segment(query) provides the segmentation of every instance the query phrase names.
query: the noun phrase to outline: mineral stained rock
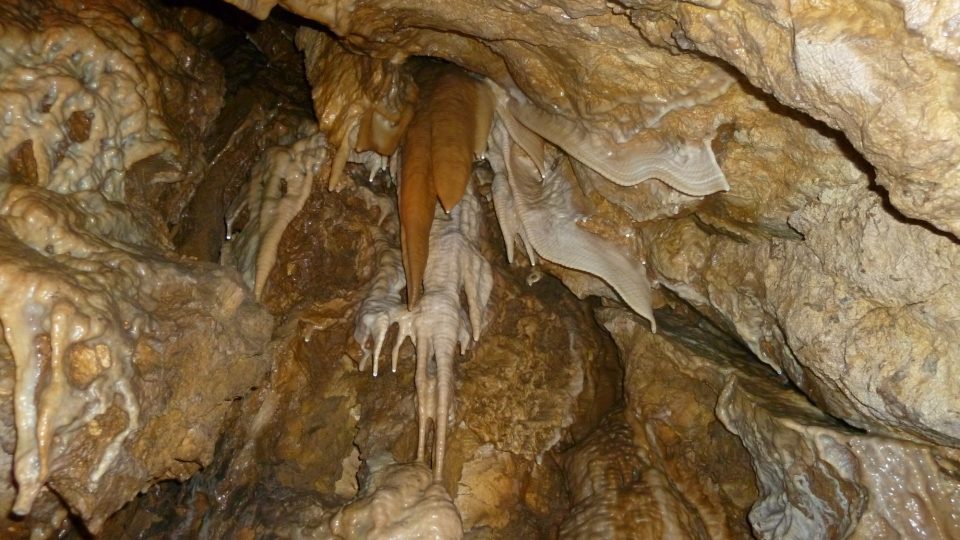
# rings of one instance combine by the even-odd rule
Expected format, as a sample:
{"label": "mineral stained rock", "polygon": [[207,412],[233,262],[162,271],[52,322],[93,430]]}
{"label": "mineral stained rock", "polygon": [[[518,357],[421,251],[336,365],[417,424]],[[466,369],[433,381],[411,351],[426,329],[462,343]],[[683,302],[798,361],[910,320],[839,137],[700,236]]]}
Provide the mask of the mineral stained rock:
{"label": "mineral stained rock", "polygon": [[[610,343],[591,322],[590,310],[549,277],[527,286],[525,269],[507,269],[498,238],[483,235],[484,255],[494,261],[494,285],[482,340],[465,356],[454,355],[456,424],[450,425],[443,481],[427,488],[428,469],[419,465],[396,465],[413,461],[417,447],[413,346],[401,346],[396,374],[382,366],[378,378],[357,369],[364,352],[353,339],[356,316],[376,267],[381,212],[396,212],[381,185],[355,186],[336,192],[313,190],[300,214],[291,221],[278,246],[278,260],[297,262],[275,265],[264,289],[266,303],[284,314],[270,349],[276,365],[268,380],[230,416],[234,426],[221,443],[217,460],[191,480],[182,496],[159,490],[127,509],[111,523],[111,534],[125,529],[125,523],[151,523],[140,533],[146,537],[163,536],[182,511],[194,516],[213,537],[252,534],[327,538],[333,534],[366,536],[387,530],[415,526],[423,533],[440,530],[440,538],[471,535],[546,537],[566,508],[560,470],[553,461],[555,452],[588,434],[618,398],[619,373]],[[441,507],[450,519],[438,514],[437,529],[402,517],[433,514]],[[317,227],[334,220],[343,232],[317,235]],[[404,507],[388,516],[382,512],[389,499]],[[305,238],[315,238],[324,249],[304,249]],[[485,221],[493,217],[489,203],[481,205]],[[456,523],[455,530],[442,523]]]}
{"label": "mineral stained rock", "polygon": [[[0,502],[30,516],[5,532],[47,534],[61,528],[68,509],[93,530],[138,490],[150,491],[110,522],[107,533],[233,537],[363,535],[402,530],[413,516],[439,509],[432,535],[474,537],[588,537],[617,534],[706,537],[956,537],[960,397],[951,386],[960,358],[957,269],[960,264],[960,103],[955,2],[904,0],[849,2],[696,1],[414,2],[403,0],[234,0],[261,19],[277,4],[313,21],[297,32],[318,124],[286,105],[305,97],[266,70],[243,73],[246,66],[291,65],[291,17],[248,31],[256,54],[222,68],[186,38],[223,50],[225,25],[200,14],[134,2],[7,2],[0,4],[0,229],[3,342],[0,352],[0,464],[13,469],[16,483],[0,482]],[[399,344],[397,371],[373,378],[356,370],[371,344],[353,342],[357,314],[380,263],[386,175],[417,94],[402,65],[412,55],[435,56],[488,79],[521,125],[562,127],[557,149],[511,133],[538,187],[549,157],[562,156],[565,187],[578,198],[576,211],[563,210],[564,230],[624,259],[622,274],[644,284],[644,315],[661,324],[651,335],[603,281],[555,264],[513,257],[513,236],[531,240],[515,219],[501,218],[513,266],[507,266],[488,203],[481,235],[494,280],[483,339],[455,364],[457,386],[442,483],[430,485],[426,467],[406,464],[417,454],[412,346]],[[721,193],[673,189],[691,178],[621,179],[573,143],[587,141],[592,151],[627,158],[618,150],[639,141],[658,141],[670,164],[703,156]],[[236,266],[278,323],[275,329],[233,270],[182,260],[170,246],[208,261],[217,259],[223,239],[214,228],[231,234],[222,261]],[[591,309],[617,342],[616,352],[591,323]],[[576,302],[544,271],[556,275],[591,304]],[[495,199],[505,191],[478,182],[477,194]],[[187,479],[187,485],[148,488],[160,478]],[[211,133],[226,88],[229,105]],[[538,206],[542,225],[558,214]],[[312,189],[318,180],[340,192]]]}
{"label": "mineral stained rock", "polygon": [[955,538],[960,532],[960,512],[957,505],[960,489],[956,468],[960,454],[957,450],[932,446],[858,432],[840,425],[813,407],[801,397],[786,389],[757,386],[731,378],[722,392],[717,408],[718,415],[729,429],[740,436],[752,457],[762,495],[749,514],[755,535],[760,538]]}
{"label": "mineral stained rock", "polygon": [[[181,209],[197,176],[197,154],[202,135],[221,104],[222,79],[218,66],[192,45],[159,14],[136,2],[40,3],[7,2],[0,9],[0,99],[3,105],[0,181],[0,287],[4,300],[0,315],[4,330],[4,394],[14,407],[7,408],[2,448],[14,474],[5,478],[3,513],[32,514],[26,523],[39,535],[63,526],[64,506],[95,533],[106,518],[138,493],[161,479],[185,479],[211,460],[229,402],[244,395],[267,369],[261,352],[269,333],[270,319],[230,270],[184,260],[172,251],[163,225]],[[165,183],[178,181],[183,187],[167,190]]]}
{"label": "mineral stained rock", "polygon": [[417,93],[409,74],[400,69],[402,62],[378,59],[350,52],[341,42],[318,30],[303,28],[297,34],[297,46],[303,51],[307,68],[307,77],[313,87],[312,96],[320,130],[325,133],[336,152],[327,184],[330,189],[339,190],[344,186],[343,169],[352,152],[374,151],[387,157],[394,153],[412,117]]}
{"label": "mineral stained rock", "polygon": [[[729,265],[709,263],[713,279],[700,280],[714,250],[662,252],[670,244],[679,249],[694,238],[660,238],[678,225],[664,218],[641,233],[650,267],[664,285],[743,338],[759,357],[787,375],[827,411],[863,427],[955,445],[958,403],[951,392],[921,390],[948,380],[955,353],[950,277],[938,270],[953,266],[955,240],[900,216],[899,211],[952,233],[957,232],[957,106],[953,99],[958,73],[945,38],[934,39],[930,28],[949,23],[942,9],[921,1],[900,7],[879,1],[859,5],[674,2],[648,2],[615,6],[561,2],[555,5],[454,2],[442,6],[364,1],[325,6],[291,0],[282,6],[325,24],[358,51],[382,59],[415,54],[435,54],[520,91],[536,104],[622,141],[646,129],[683,140],[710,139],[732,192],[700,199],[671,195],[656,183],[630,190],[605,185],[587,170],[580,171],[598,204],[590,225],[612,238],[637,237],[636,217],[696,214],[687,221],[712,241],[729,247]],[[877,245],[860,256],[814,239],[848,238],[839,245],[853,247],[869,241],[874,226]],[[731,85],[735,75],[686,50],[719,57],[740,71],[746,80]],[[762,96],[764,92],[839,131],[834,132]],[[274,3],[269,1],[237,4],[263,17]],[[814,257],[829,247],[837,263],[823,268]],[[900,257],[896,250],[906,237],[918,253]],[[863,226],[845,227],[840,212],[852,212]],[[907,317],[866,314],[875,304]],[[926,343],[901,354],[893,342]],[[849,360],[868,348],[880,360]],[[797,302],[794,293],[813,295],[812,302]],[[834,328],[835,307],[847,313]],[[838,382],[849,364],[855,375]],[[827,299],[840,286],[839,303]]]}
{"label": "mineral stained rock", "polygon": [[[616,370],[603,337],[590,328],[588,313],[550,279],[536,285],[530,292],[522,276],[503,270],[498,240],[484,235],[487,257],[494,261],[492,296],[485,314],[483,335],[466,356],[456,358],[455,422],[450,426],[442,481],[460,510],[465,532],[509,535],[532,529],[541,535],[557,508],[524,494],[554,484],[558,471],[542,464],[557,445],[581,437],[616,400]],[[365,459],[376,461],[379,452],[398,462],[410,459],[416,446],[412,431],[402,426],[413,419],[408,387],[397,396],[397,382],[410,381],[411,360],[402,349],[397,374],[383,373],[366,388],[369,393],[361,397],[360,431],[356,443]],[[489,206],[482,222],[491,220]],[[388,384],[386,394],[376,389]]]}

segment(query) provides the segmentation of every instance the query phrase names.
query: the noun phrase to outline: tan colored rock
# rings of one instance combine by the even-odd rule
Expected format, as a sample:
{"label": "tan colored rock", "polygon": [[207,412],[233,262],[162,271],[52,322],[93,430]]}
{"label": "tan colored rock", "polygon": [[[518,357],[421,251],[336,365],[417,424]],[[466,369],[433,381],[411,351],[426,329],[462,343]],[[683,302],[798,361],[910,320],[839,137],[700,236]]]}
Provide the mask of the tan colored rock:
{"label": "tan colored rock", "polygon": [[742,242],[706,231],[691,220],[656,225],[651,236],[652,264],[662,275],[662,283],[696,305],[716,314],[719,324],[734,329],[755,354],[778,369],[783,369],[803,390],[828,411],[866,429],[916,436],[944,444],[957,445],[956,419],[958,403],[949,387],[952,359],[957,351],[955,318],[948,314],[954,309],[956,292],[951,270],[960,254],[956,244],[924,227],[895,220],[884,210],[881,198],[863,187],[843,187],[823,190],[820,199],[794,214],[789,221],[805,240],[772,239],[768,242]]}
{"label": "tan colored rock", "polygon": [[410,75],[401,69],[402,62],[376,59],[347,50],[344,44],[317,30],[303,27],[298,33],[297,44],[304,52],[307,76],[312,86],[312,95],[319,128],[325,134],[336,152],[328,185],[330,189],[341,190],[343,170],[351,151],[375,151],[386,156],[394,154],[406,127],[412,118],[417,92]]}
{"label": "tan colored rock", "polygon": [[441,540],[457,540],[462,537],[460,520],[456,507],[441,486],[433,482],[430,470],[421,464],[390,466],[373,475],[368,493],[346,506],[331,518],[330,531],[337,538],[362,540],[368,538],[419,538]]}
{"label": "tan colored rock", "polygon": [[753,458],[762,496],[749,514],[754,533],[760,538],[894,538],[898,537],[955,538],[960,532],[960,516],[955,502],[960,492],[960,483],[954,471],[960,454],[955,450],[870,435],[848,429],[822,414],[801,397],[783,388],[755,385],[732,378],[723,390],[717,410],[725,425],[740,436]]}
{"label": "tan colored rock", "polygon": [[658,468],[651,466],[645,453],[631,443],[632,432],[618,415],[614,415],[597,430],[569,452],[565,460],[564,469],[573,504],[569,515],[560,526],[559,537],[567,539],[618,538],[706,538],[706,531],[699,516],[689,507],[682,494]]}
{"label": "tan colored rock", "polygon": [[[278,262],[265,287],[266,302],[286,319],[274,342],[275,369],[267,385],[243,404],[236,417],[237,426],[222,444],[223,455],[193,482],[198,488],[184,501],[166,500],[167,507],[185,504],[205,517],[205,529],[227,537],[252,531],[323,538],[334,526],[344,530],[372,526],[359,517],[363,507],[380,505],[372,474],[413,460],[417,445],[412,347],[402,346],[397,374],[383,368],[377,378],[356,370],[362,351],[352,340],[355,313],[374,268],[373,231],[380,219],[383,194],[356,187],[336,193],[314,189],[300,214],[291,222],[278,246]],[[435,486],[450,493],[468,535],[543,536],[566,508],[559,468],[551,465],[551,450],[582,436],[617,398],[617,370],[608,342],[591,323],[589,311],[550,278],[528,287],[523,273],[500,269],[482,340],[467,357],[457,357],[456,423],[450,431],[443,483]],[[164,534],[162,503],[147,500],[113,523],[153,521],[143,534]],[[538,327],[534,314],[547,312],[550,304],[564,308]],[[343,506],[360,489],[370,498],[352,508]],[[497,238],[495,249],[490,241],[484,250],[504,263]],[[229,494],[215,507],[202,506],[217,493]],[[272,516],[268,522],[259,518],[233,519],[237,516]],[[317,236],[318,228],[343,232]],[[516,382],[503,375],[517,372]]]}
{"label": "tan colored rock", "polygon": [[208,147],[217,149],[204,177],[180,218],[175,230],[174,241],[180,253],[203,261],[218,262],[227,237],[227,222],[240,226],[241,216],[228,215],[242,195],[242,188],[252,168],[260,159],[265,149],[283,143],[291,135],[291,128],[300,125],[306,115],[283,114],[277,99],[270,95],[268,88],[242,89],[236,98],[229,100],[209,139]]}
{"label": "tan colored rock", "polygon": [[498,450],[491,444],[478,445],[476,440],[461,441],[462,446],[474,446],[473,452],[465,455],[460,477],[456,487],[456,505],[462,516],[464,530],[476,532],[483,530],[492,531],[502,531],[510,525],[511,520],[517,519],[516,509],[524,504],[522,497],[530,472],[530,462],[522,457],[512,453]]}
{"label": "tan colored rock", "polygon": [[[625,365],[625,423],[629,428],[633,449],[649,467],[656,468],[678,492],[706,536],[712,538],[741,538],[750,534],[745,521],[747,511],[757,496],[749,457],[736,437],[724,430],[714,411],[725,380],[732,374],[770,379],[772,374],[751,365],[751,360],[741,351],[692,325],[693,320],[666,315],[661,318],[661,333],[651,334],[640,320],[623,310],[607,308],[598,311],[598,319],[615,339]],[[680,345],[662,333],[700,348],[697,352]]]}
{"label": "tan colored rock", "polygon": [[[455,422],[449,427],[442,483],[451,494],[462,515],[465,533],[479,535],[541,534],[555,517],[553,505],[532,499],[528,510],[524,493],[557,483],[544,477],[558,472],[538,465],[555,446],[587,432],[617,397],[613,381],[618,375],[605,340],[590,323],[589,314],[552,279],[528,286],[522,276],[503,270],[502,254],[496,255],[493,290],[481,339],[466,356],[456,358]],[[412,389],[412,351],[405,347],[401,349],[398,374],[383,373],[368,384],[361,414],[358,444],[365,459],[377,459],[378,452],[387,451],[391,460],[405,461],[413,458],[415,425]],[[488,243],[484,253],[496,253]],[[489,212],[482,221],[490,224]]]}
{"label": "tan colored rock", "polygon": [[952,3],[929,1],[806,2],[786,3],[731,0],[714,4],[672,3],[670,11],[661,9],[669,2],[648,3],[630,2],[632,20],[645,36],[661,44],[699,51],[730,63],[757,85],[787,105],[804,112],[841,131],[877,170],[877,182],[888,190],[893,205],[908,216],[920,219],[954,235],[960,234],[960,138],[960,103],[957,99],[960,75],[955,46],[956,35],[950,15]]}
{"label": "tan colored rock", "polygon": [[[562,462],[576,504],[560,529],[565,536],[593,537],[625,530],[651,535],[743,537],[742,513],[754,496],[743,450],[712,412],[723,387],[720,414],[752,454],[763,497],[750,516],[760,536],[910,535],[905,519],[943,537],[954,535],[952,451],[924,444],[960,445],[956,373],[958,244],[912,217],[957,235],[959,209],[954,1],[748,2],[743,0],[672,2],[445,2],[284,0],[280,5],[328,26],[333,33],[301,32],[320,125],[335,149],[319,136],[280,151],[317,150],[294,184],[283,174],[271,175],[267,198],[302,195],[302,212],[272,229],[270,270],[256,279],[266,305],[286,322],[274,341],[275,371],[253,398],[195,420],[190,406],[163,412],[132,453],[134,462],[151,445],[165,447],[144,469],[181,478],[208,461],[226,409],[237,432],[222,441],[222,455],[165,507],[187,517],[175,530],[188,536],[205,529],[225,536],[322,535],[332,527],[364,536],[392,526],[369,518],[394,492],[412,500],[431,489],[447,512],[453,500],[471,537],[547,535],[566,509],[553,453],[579,441]],[[645,332],[623,311],[601,310],[626,363],[626,419],[611,417],[585,441],[617,396],[603,340],[592,331],[588,313],[536,270],[498,268],[491,321],[476,349],[457,363],[457,403],[442,493],[415,471],[392,465],[411,460],[417,446],[410,346],[402,346],[400,371],[373,379],[351,370],[362,353],[351,341],[353,312],[374,272],[372,228],[384,214],[350,182],[336,182],[350,151],[381,148],[370,126],[402,125],[403,61],[412,54],[441,57],[523,93],[544,110],[573,121],[574,133],[600,132],[611,141],[648,137],[671,141],[709,141],[732,191],[704,198],[681,195],[655,179],[631,188],[614,185],[579,163],[571,168],[587,203],[577,225],[641,259],[659,283],[660,330],[697,352]],[[43,91],[11,85],[12,102],[56,118],[49,129],[18,121],[6,127],[0,170],[21,183],[4,192],[11,249],[29,262],[53,259],[75,270],[77,283],[43,274],[57,292],[130,291],[129,295],[93,295],[159,325],[158,343],[140,339],[129,354],[96,354],[101,343],[64,343],[63,334],[45,329],[11,342],[12,357],[33,359],[41,381],[38,455],[52,447],[44,425],[73,425],[74,393],[57,409],[58,387],[75,392],[129,379],[121,368],[133,357],[139,371],[161,377],[184,349],[214,362],[239,350],[246,363],[229,383],[205,386],[202,400],[238,394],[256,381],[255,345],[218,326],[257,324],[260,335],[270,328],[229,276],[173,260],[161,224],[174,221],[193,190],[192,179],[172,188],[156,182],[198,177],[197,143],[220,99],[217,76],[180,84],[206,60],[175,67],[165,53],[155,65],[143,59],[161,33],[174,50],[192,51],[148,14],[130,31],[126,2],[100,10],[127,35],[147,40],[125,63],[145,64],[147,115],[134,99],[132,123],[145,126],[139,144],[117,159],[119,175],[93,158],[111,127],[103,111],[42,101]],[[793,383],[825,411],[873,434],[843,428],[750,368],[729,360],[728,344],[700,327],[688,304]],[[70,464],[84,473],[131,424],[130,400],[120,399],[72,436],[94,448]],[[94,524],[137,483],[123,484],[93,510],[78,478],[55,469],[51,485]],[[86,329],[99,304],[71,299],[73,308],[50,306],[50,319]],[[580,295],[616,296],[597,280],[546,264]],[[89,186],[70,176],[74,161],[107,179],[106,199],[73,193]],[[51,494],[40,490],[35,518],[55,528],[63,516]],[[162,215],[145,213],[138,228],[116,203],[154,199]],[[3,450],[23,456],[24,424],[1,430]],[[183,386],[145,386],[150,402],[199,390],[188,380]],[[327,196],[302,188],[330,169],[341,194]],[[104,268],[81,265],[71,246],[93,244]],[[793,111],[691,50],[720,58]],[[228,176],[218,162],[219,178],[195,199],[200,213]],[[276,1],[235,0],[238,6],[264,18]],[[199,344],[201,331],[227,341],[212,353]],[[27,29],[4,20],[5,40],[20,41]],[[273,60],[287,54],[259,38],[251,38]],[[154,514],[131,511],[142,530],[167,531],[142,523]],[[13,283],[26,262],[0,267]],[[870,474],[884,458],[896,475]],[[42,196],[36,186],[53,186],[66,197]],[[204,318],[195,335],[176,326]],[[89,39],[110,49],[109,31]],[[399,470],[407,485],[377,474]],[[486,251],[499,260],[500,244],[495,237]],[[907,491],[891,488],[891,477],[911,484]],[[366,498],[346,507],[347,499],[364,488]],[[117,241],[136,252],[117,257]],[[108,241],[77,242],[86,232]],[[68,226],[74,216],[86,225],[78,232]],[[44,238],[42,225],[66,237]],[[200,21],[194,35],[211,36]]]}
{"label": "tan colored rock", "polygon": [[[578,3],[573,5],[519,4],[463,1],[433,5],[393,1],[353,1],[322,5],[298,0],[280,2],[285,9],[326,25],[356,49],[386,60],[421,54],[445,58],[465,68],[518,88],[539,103],[570,117],[579,116],[589,124],[604,124],[619,138],[629,138],[673,109],[687,107],[718,95],[732,79],[719,67],[649,47],[626,17],[612,13],[603,4]],[[234,4],[262,18],[277,2],[238,1]],[[564,55],[552,54],[557,50],[567,51]],[[673,84],[662,84],[665,77]]]}
{"label": "tan colored rock", "polygon": [[524,292],[515,276],[509,279],[496,279],[485,337],[477,344],[472,361],[461,364],[459,410],[467,427],[485,443],[492,444],[499,450],[538,460],[561,440],[570,436],[570,429],[583,430],[577,423],[595,423],[618,396],[610,381],[616,374],[605,340],[590,329],[591,325],[586,313],[551,280],[535,284]]}
{"label": "tan colored rock", "polygon": [[[133,1],[47,4],[8,2],[2,6],[0,41],[7,62],[0,66],[0,91],[5,108],[0,150],[0,222],[2,310],[4,382],[12,408],[7,411],[4,451],[12,463],[3,491],[4,514],[32,515],[26,522],[42,535],[61,527],[67,509],[95,533],[105,519],[137,494],[163,479],[183,480],[210,462],[230,401],[246,394],[266,370],[261,353],[272,323],[268,314],[253,302],[233,271],[182,260],[170,250],[163,224],[183,203],[196,177],[200,139],[221,104],[222,79],[218,66],[171,28],[164,15]],[[184,185],[168,190],[162,183],[182,180]],[[24,141],[30,142],[31,156],[24,157]]]}
{"label": "tan colored rock", "polygon": [[634,442],[633,452],[663,472],[697,513],[710,537],[743,537],[742,516],[756,496],[743,447],[730,434],[718,429],[718,418],[728,430],[739,435],[752,460],[761,495],[748,515],[755,535],[761,538],[877,538],[915,536],[950,538],[956,535],[956,508],[952,502],[960,487],[948,464],[957,460],[956,450],[856,432],[821,413],[800,394],[784,386],[745,357],[738,360],[736,350],[699,329],[684,328],[690,321],[662,319],[663,333],[672,334],[702,351],[697,353],[647,332],[635,317],[619,310],[602,310],[599,316],[627,355],[627,401]]}
{"label": "tan colored rock", "polygon": [[[7,302],[1,314],[11,355],[3,360],[17,365],[14,392],[17,439],[15,468],[18,490],[15,512],[26,514],[43,486],[53,490],[93,531],[118,507],[160,478],[185,478],[210,460],[229,400],[244,394],[262,375],[262,359],[257,356],[269,332],[270,317],[252,302],[234,273],[213,267],[186,263],[151,245],[135,243],[150,237],[122,207],[112,207],[92,192],[64,196],[39,188],[9,186],[0,205],[5,252],[11,255],[0,269],[0,281]],[[137,248],[127,251],[113,247],[120,243]],[[101,212],[88,220],[92,208]]]}
{"label": "tan colored rock", "polygon": [[[811,121],[782,119],[793,114],[780,106],[766,104],[740,89],[726,90],[729,82],[698,60],[649,47],[599,5],[519,6],[448,4],[443,9],[386,2],[353,2],[350,9],[314,9],[294,1],[284,6],[328,24],[357,48],[382,58],[401,52],[438,54],[503,82],[508,71],[514,83],[535,101],[623,137],[651,124],[664,133],[685,137],[716,135],[713,146],[734,190],[728,196],[715,196],[704,202],[676,197],[653,182],[632,191],[612,187],[585,170],[580,179],[597,206],[597,220],[612,219],[608,237],[634,234],[630,220],[679,214],[698,208],[697,224],[742,241],[768,237],[799,238],[789,216],[834,187],[865,184],[849,151]],[[651,43],[675,51],[693,47],[732,63],[752,81],[784,102],[841,130],[878,170],[878,181],[890,189],[893,203],[905,212],[952,231],[954,155],[955,113],[949,94],[957,68],[933,57],[924,41],[909,34],[904,24],[923,33],[936,54],[948,54],[944,40],[934,44],[929,25],[946,24],[945,8],[917,2],[902,13],[887,4],[783,7],[727,3],[682,3],[665,10],[649,3],[624,12]],[[944,442],[956,440],[951,426],[957,407],[937,404],[910,390],[928,379],[916,373],[896,390],[879,388],[897,369],[898,361],[861,364],[852,389],[837,388],[835,368],[843,339],[818,340],[815,353],[762,299],[779,279],[744,267],[741,262],[767,256],[767,251],[739,248],[728,259],[738,270],[714,270],[708,286],[690,273],[678,279],[673,264],[699,269],[712,256],[707,252],[686,253],[671,263],[659,260],[663,283],[710,314],[720,325],[741,335],[754,352],[779,369],[785,369],[797,383],[831,411],[861,425],[892,424],[896,430]],[[900,289],[910,280],[872,284],[862,298],[905,306],[919,300],[914,292],[893,299],[887,291]],[[832,277],[802,264],[807,281],[801,290],[822,290]],[[932,241],[951,252],[949,242],[916,228],[914,245]],[[454,31],[425,49],[426,26]],[[464,26],[450,14],[467,11],[490,24]],[[852,276],[857,261],[843,259],[833,271]],[[644,235],[648,252],[662,252],[658,236]],[[945,280],[931,276],[929,289],[945,286]],[[569,53],[556,58],[543,53],[556,48]],[[580,292],[596,292],[603,289],[583,283]],[[475,52],[472,42],[487,44],[487,52]],[[863,190],[849,200],[874,197]],[[946,351],[952,347],[933,344],[931,351]],[[798,316],[801,326],[818,319]],[[804,39],[787,39],[788,29]],[[950,326],[950,315],[935,324]],[[872,351],[896,350],[879,344]],[[924,129],[913,129],[919,117]],[[772,244],[793,246],[779,239]]]}

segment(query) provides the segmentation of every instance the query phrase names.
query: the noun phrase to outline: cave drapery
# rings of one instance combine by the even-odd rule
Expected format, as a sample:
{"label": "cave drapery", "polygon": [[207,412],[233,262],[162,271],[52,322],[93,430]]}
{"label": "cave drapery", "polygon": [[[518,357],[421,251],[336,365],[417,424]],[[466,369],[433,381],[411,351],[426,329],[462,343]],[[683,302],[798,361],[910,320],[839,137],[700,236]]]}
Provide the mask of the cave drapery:
{"label": "cave drapery", "polygon": [[10,472],[0,484],[6,536],[406,538],[960,538],[960,258],[960,5],[937,0],[793,1],[751,0],[553,1],[253,0],[166,2],[159,0],[0,0],[0,464]]}

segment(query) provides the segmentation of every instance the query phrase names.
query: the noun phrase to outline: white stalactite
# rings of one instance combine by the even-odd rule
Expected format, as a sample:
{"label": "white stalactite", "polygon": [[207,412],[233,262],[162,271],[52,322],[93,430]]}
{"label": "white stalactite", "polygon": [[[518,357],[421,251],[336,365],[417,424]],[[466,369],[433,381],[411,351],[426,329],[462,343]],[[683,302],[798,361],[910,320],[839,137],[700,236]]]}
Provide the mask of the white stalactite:
{"label": "white stalactite", "polygon": [[[408,310],[400,295],[404,285],[399,249],[383,235],[377,241],[377,255],[380,269],[372,284],[370,293],[358,312],[355,338],[365,349],[361,369],[373,358],[374,376],[378,373],[379,356],[388,330],[395,323],[399,330],[392,354],[392,366],[395,371],[399,346],[409,337],[417,349],[416,385],[419,432],[417,459],[426,460],[425,442],[429,421],[433,419],[436,431],[433,458],[434,477],[440,479],[446,446],[446,431],[452,412],[454,386],[453,363],[458,345],[462,355],[469,347],[471,342],[478,340],[483,328],[483,317],[492,288],[492,275],[490,266],[479,251],[479,238],[482,219],[478,200],[471,186],[457,206],[447,216],[438,205],[430,238],[430,253],[424,278],[424,296],[413,311]],[[388,229],[396,230],[396,218],[390,215]],[[461,290],[467,298],[466,310],[460,303]]]}

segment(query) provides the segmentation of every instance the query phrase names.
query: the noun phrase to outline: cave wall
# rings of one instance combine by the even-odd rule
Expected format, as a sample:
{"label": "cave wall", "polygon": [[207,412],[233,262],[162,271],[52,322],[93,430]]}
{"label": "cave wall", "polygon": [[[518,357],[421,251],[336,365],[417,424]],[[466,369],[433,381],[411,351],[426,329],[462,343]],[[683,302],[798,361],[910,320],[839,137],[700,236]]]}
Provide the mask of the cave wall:
{"label": "cave wall", "polygon": [[256,304],[233,270],[185,259],[173,250],[166,225],[176,220],[203,172],[202,139],[222,106],[223,76],[218,62],[187,39],[175,20],[138,2],[75,3],[7,2],[0,6],[2,131],[2,253],[4,401],[3,459],[6,467],[2,504],[7,533],[45,535],[67,526],[67,511],[92,532],[97,532],[106,518],[144,489],[163,479],[187,479],[211,459],[227,408],[262,377],[269,365],[262,353],[271,325],[270,315]]}
{"label": "cave wall", "polygon": [[[281,1],[286,13],[259,24],[239,11],[204,11],[136,2],[9,2],[0,5],[0,96],[4,101],[0,170],[2,267],[4,329],[1,459],[14,478],[0,486],[3,504],[28,518],[5,523],[12,535],[69,529],[68,511],[93,533],[147,537],[371,537],[429,532],[435,537],[531,537],[862,538],[958,536],[960,395],[951,388],[958,370],[958,133],[956,12],[948,2],[589,2]],[[730,189],[694,197],[656,179],[624,187],[551,146],[549,152],[568,164],[561,180],[576,202],[576,226],[636,265],[650,282],[657,333],[604,281],[518,249],[509,262],[488,169],[474,171],[481,254],[491,267],[492,287],[481,339],[455,364],[456,399],[441,483],[413,461],[418,445],[413,346],[398,347],[399,370],[370,379],[368,342],[354,337],[371,287],[400,252],[388,157],[355,152],[356,130],[371,113],[396,114],[411,100],[407,58],[437,56],[485,78],[582,136],[572,146],[599,140],[617,150],[663,140],[670,149],[706,143]],[[278,2],[236,1],[240,9],[265,19]]]}
{"label": "cave wall", "polygon": [[[950,194],[957,169],[955,143],[957,64],[909,26],[905,12],[885,3],[855,6],[799,3],[788,6],[667,2],[610,8],[601,3],[454,3],[409,5],[403,2],[350,2],[318,6],[308,2],[284,2],[283,7],[328,26],[352,47],[376,58],[391,59],[419,54],[439,56],[518,90],[551,113],[578,119],[587,127],[623,140],[650,131],[681,139],[709,138],[733,189],[708,199],[678,197],[654,183],[606,196],[593,217],[614,240],[633,227],[642,238],[642,254],[663,285],[738,333],[758,357],[787,375],[831,413],[858,426],[885,429],[939,443],[956,444],[956,405],[948,390],[959,345],[953,317],[929,314],[950,312],[955,292],[952,275],[957,255]],[[698,240],[694,228],[656,217],[690,214],[711,227]],[[719,286],[694,261],[700,261],[739,281],[737,288]],[[258,16],[268,12],[273,2],[236,3]],[[938,385],[949,404],[927,399],[927,392]],[[822,126],[780,104],[824,122]]]}

